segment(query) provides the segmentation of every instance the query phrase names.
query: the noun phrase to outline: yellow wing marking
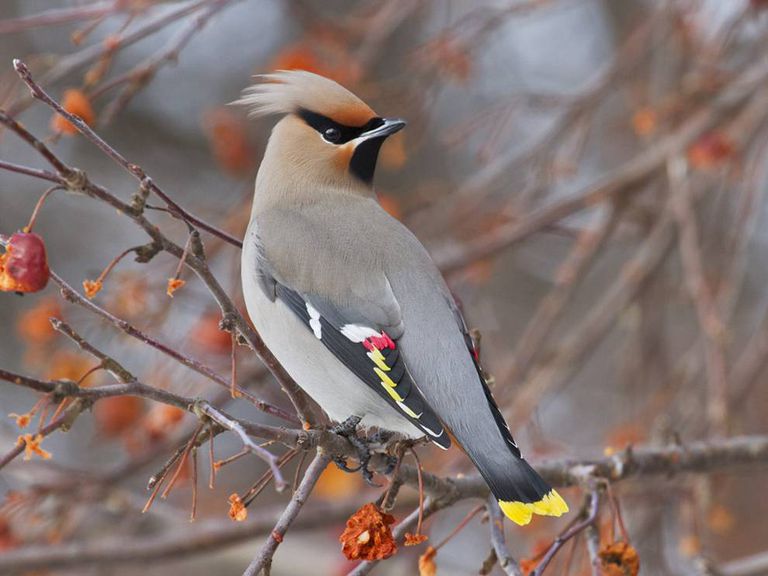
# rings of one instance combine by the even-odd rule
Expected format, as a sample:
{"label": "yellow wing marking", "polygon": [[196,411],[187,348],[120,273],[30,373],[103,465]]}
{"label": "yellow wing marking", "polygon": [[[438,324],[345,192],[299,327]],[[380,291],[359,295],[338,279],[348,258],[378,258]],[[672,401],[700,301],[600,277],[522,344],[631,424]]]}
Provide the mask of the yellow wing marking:
{"label": "yellow wing marking", "polygon": [[397,384],[391,380],[387,374],[377,367],[374,367],[374,371],[381,380],[381,382],[385,389],[396,402],[403,402],[404,399],[398,394],[396,390]]}
{"label": "yellow wing marking", "polygon": [[385,358],[381,351],[375,348],[373,350],[367,353],[367,356],[376,364],[378,368],[385,372],[392,370],[385,362]]}

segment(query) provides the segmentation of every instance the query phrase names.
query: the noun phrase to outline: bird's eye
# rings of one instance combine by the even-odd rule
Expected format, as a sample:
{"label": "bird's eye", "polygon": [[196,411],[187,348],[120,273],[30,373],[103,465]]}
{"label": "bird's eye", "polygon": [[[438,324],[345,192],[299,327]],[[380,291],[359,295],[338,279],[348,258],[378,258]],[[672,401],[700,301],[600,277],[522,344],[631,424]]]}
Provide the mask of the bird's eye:
{"label": "bird's eye", "polygon": [[323,136],[326,141],[333,143],[337,143],[341,137],[341,133],[339,129],[334,127],[329,127],[324,131]]}

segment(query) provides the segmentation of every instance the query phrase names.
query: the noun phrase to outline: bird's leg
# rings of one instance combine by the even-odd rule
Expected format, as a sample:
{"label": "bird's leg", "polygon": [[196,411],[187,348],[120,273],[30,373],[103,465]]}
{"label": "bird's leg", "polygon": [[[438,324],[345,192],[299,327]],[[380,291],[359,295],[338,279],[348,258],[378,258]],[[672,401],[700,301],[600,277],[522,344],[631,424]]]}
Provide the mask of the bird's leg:
{"label": "bird's leg", "polygon": [[343,422],[333,427],[331,431],[346,438],[353,446],[357,452],[357,457],[359,462],[359,466],[352,468],[348,466],[345,457],[335,457],[333,460],[337,467],[347,472],[353,472],[360,471],[367,484],[379,487],[373,480],[373,474],[368,467],[371,456],[370,449],[366,442],[360,439],[356,434],[356,429],[361,420],[360,416],[351,416]]}
{"label": "bird's leg", "polygon": [[342,436],[347,437],[354,434],[358,425],[362,419],[360,416],[353,415],[349,417],[344,421],[331,428],[331,432]]}
{"label": "bird's leg", "polygon": [[[383,473],[389,477],[389,486],[380,497],[377,503],[382,510],[388,511],[393,507],[403,481],[400,477],[400,468],[407,451],[419,444],[424,442],[423,439],[417,439],[401,438],[389,445],[386,455],[387,461],[387,467]],[[387,433],[391,437],[392,433]]]}
{"label": "bird's leg", "polygon": [[[352,415],[344,421],[331,428],[331,432],[342,436],[350,440],[350,442],[354,444],[350,437],[355,437],[356,428],[361,420],[359,416]],[[361,466],[352,468],[347,465],[346,457],[340,456],[334,456],[333,461],[337,467],[345,472],[352,473],[360,470]]]}
{"label": "bird's leg", "polygon": [[386,477],[394,472],[399,464],[401,456],[397,449],[400,441],[391,442],[392,438],[396,435],[392,432],[387,430],[379,430],[370,437],[370,442],[381,444],[386,450],[382,455],[386,462],[385,468],[382,472]]}
{"label": "bird's leg", "polygon": [[396,441],[392,442],[392,439],[398,435],[390,430],[378,429],[376,432],[368,437],[369,444],[379,444],[387,450],[382,455],[386,460],[386,467],[381,473],[388,476],[395,470],[404,454],[408,449],[425,442],[425,439],[412,439],[399,437]]}
{"label": "bird's leg", "polygon": [[353,473],[359,471],[361,467],[360,466],[354,467],[348,467],[346,457],[342,456],[334,456],[332,460],[337,467],[342,470],[349,473]]}

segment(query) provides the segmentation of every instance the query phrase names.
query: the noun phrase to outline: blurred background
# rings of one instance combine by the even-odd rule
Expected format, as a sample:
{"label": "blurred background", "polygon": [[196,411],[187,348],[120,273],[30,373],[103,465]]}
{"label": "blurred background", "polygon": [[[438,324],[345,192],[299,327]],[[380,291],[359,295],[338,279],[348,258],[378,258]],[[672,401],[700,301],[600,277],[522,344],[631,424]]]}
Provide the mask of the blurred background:
{"label": "blurred background", "polygon": [[[768,3],[760,0],[341,1],[276,0],[116,1],[5,0],[0,7],[0,103],[72,165],[126,201],[137,190],[137,182],[88,142],[53,120],[49,108],[31,102],[10,61],[22,57],[40,83],[193,213],[240,237],[247,223],[252,184],[273,120],[251,121],[232,103],[257,73],[298,67],[332,77],[358,94],[381,114],[407,118],[409,127],[384,145],[375,184],[384,207],[416,232],[442,267],[471,327],[481,334],[483,364],[494,379],[493,390],[529,460],[597,457],[640,444],[664,444],[768,431],[768,388],[764,384],[768,352],[768,238],[765,225],[768,120]],[[264,463],[248,456],[220,468],[215,489],[200,488],[196,523],[189,524],[191,474],[183,474],[175,491],[142,516],[148,479],[195,426],[194,417],[131,397],[98,402],[67,434],[55,433],[43,443],[53,458],[15,461],[0,472],[0,551],[31,545],[93,544],[229,527],[227,495],[245,492],[264,471]],[[701,574],[700,557],[718,564],[766,551],[768,473],[721,468],[715,474],[622,482],[613,488],[645,574]],[[0,366],[38,378],[80,380],[95,362],[49,328],[47,317],[60,316],[151,385],[217,401],[233,414],[278,425],[244,401],[232,401],[210,382],[61,299],[51,285],[40,294],[0,294]],[[110,273],[93,302],[225,375],[230,371],[230,336],[219,329],[220,312],[204,287],[186,270],[187,283],[170,300],[165,284],[175,273],[177,260],[162,253],[145,266],[125,257]],[[148,241],[142,231],[102,203],[58,190],[49,197],[34,227],[45,238],[50,267],[74,286],[95,278],[122,250]],[[339,551],[338,537],[350,512],[381,493],[351,475],[328,469],[307,508],[308,521],[290,531],[275,558],[272,574],[344,574],[352,568]],[[64,569],[53,565],[38,574],[240,574],[264,538],[255,536],[144,561],[106,562]],[[0,234],[9,235],[25,226],[46,185],[24,175],[1,171],[0,176]],[[436,557],[439,575],[476,574],[488,552],[487,529],[476,516]],[[28,413],[40,396],[3,382],[0,386],[0,453],[12,449],[20,432],[12,414]],[[532,558],[568,521],[537,518],[528,528],[506,527],[515,557]],[[245,347],[237,357],[239,383],[258,396],[289,409],[289,401]],[[232,297],[240,304],[239,251],[211,236],[203,236],[214,270]],[[419,452],[426,470],[442,475],[472,471],[458,449],[444,454],[425,448]],[[36,152],[5,129],[0,135],[0,159],[44,168]],[[436,515],[426,526],[432,543],[447,535],[477,503],[466,502]],[[272,520],[287,498],[268,487],[249,507],[249,522]],[[415,574],[419,549],[407,548],[374,570],[378,574]],[[551,565],[551,574],[590,574],[586,554],[579,550]],[[158,211],[150,217],[182,245],[186,238],[185,226]],[[238,452],[237,442],[223,434],[216,443],[217,460]],[[414,507],[417,493],[405,488],[395,516],[401,518]],[[201,450],[198,465],[205,485],[209,466],[207,450]],[[82,382],[94,386],[111,380],[98,371]],[[562,492],[576,510],[581,493],[573,488]]]}

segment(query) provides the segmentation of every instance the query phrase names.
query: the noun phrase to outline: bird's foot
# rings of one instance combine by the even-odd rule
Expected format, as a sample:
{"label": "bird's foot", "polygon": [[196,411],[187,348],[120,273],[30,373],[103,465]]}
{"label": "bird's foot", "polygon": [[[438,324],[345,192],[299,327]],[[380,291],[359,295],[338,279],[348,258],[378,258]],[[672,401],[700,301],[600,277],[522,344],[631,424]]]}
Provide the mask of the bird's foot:
{"label": "bird's foot", "polygon": [[346,437],[348,437],[355,434],[357,427],[362,419],[361,417],[353,415],[349,417],[344,421],[338,424],[331,428],[331,432]]}
{"label": "bird's foot", "polygon": [[360,466],[352,467],[348,466],[346,457],[342,456],[335,456],[332,460],[337,467],[341,470],[345,472],[352,473],[356,472],[360,470]]}
{"label": "bird's foot", "polygon": [[372,486],[379,487],[373,480],[373,473],[368,467],[371,458],[371,454],[369,446],[367,442],[357,436],[356,429],[361,420],[360,416],[351,416],[341,423],[333,427],[331,431],[346,438],[356,450],[359,464],[357,467],[349,467],[345,457],[335,457],[333,460],[337,467],[342,470],[349,473],[360,471],[366,483]]}

